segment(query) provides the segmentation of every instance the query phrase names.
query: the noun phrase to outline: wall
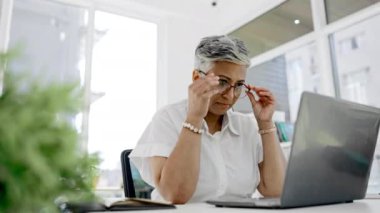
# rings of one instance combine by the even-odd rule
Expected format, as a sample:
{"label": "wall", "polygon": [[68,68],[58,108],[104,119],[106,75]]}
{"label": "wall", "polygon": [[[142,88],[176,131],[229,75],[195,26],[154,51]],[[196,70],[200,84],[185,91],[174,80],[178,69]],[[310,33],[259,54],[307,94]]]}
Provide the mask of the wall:
{"label": "wall", "polygon": [[[168,38],[167,49],[167,69],[168,73],[167,86],[167,103],[172,103],[187,97],[187,90],[188,86],[191,82],[192,73],[194,66],[194,50],[202,37],[210,35],[217,34],[216,26],[206,23],[194,22],[190,20],[176,19],[170,19],[168,22],[168,27],[167,34]],[[158,82],[159,88],[163,82]]]}
{"label": "wall", "polygon": [[[162,23],[168,25],[160,27],[165,27],[166,39],[165,45],[161,46],[158,57],[166,61],[158,63],[163,63],[166,70],[158,73],[159,77],[158,87],[159,93],[158,108],[168,103],[172,103],[187,98],[187,90],[188,86],[191,82],[191,78],[194,61],[194,51],[198,43],[202,37],[219,34],[226,34],[230,31],[236,28],[255,17],[256,17],[283,1],[284,0],[263,0],[253,1],[241,0],[239,1],[218,1],[218,8],[210,8],[208,18],[196,18],[180,16],[174,17],[169,17]],[[166,55],[168,57],[160,57],[160,54]],[[162,74],[167,77],[162,78]],[[163,94],[167,94],[166,98]]]}

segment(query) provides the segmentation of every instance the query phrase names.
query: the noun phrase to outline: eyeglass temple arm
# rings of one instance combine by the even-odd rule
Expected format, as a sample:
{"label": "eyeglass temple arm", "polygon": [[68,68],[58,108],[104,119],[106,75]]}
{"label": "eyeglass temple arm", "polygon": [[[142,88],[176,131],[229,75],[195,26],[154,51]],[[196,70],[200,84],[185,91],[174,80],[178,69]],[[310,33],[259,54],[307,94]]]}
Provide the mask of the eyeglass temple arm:
{"label": "eyeglass temple arm", "polygon": [[244,83],[245,84],[243,84],[248,91],[251,91],[250,87],[248,85]]}

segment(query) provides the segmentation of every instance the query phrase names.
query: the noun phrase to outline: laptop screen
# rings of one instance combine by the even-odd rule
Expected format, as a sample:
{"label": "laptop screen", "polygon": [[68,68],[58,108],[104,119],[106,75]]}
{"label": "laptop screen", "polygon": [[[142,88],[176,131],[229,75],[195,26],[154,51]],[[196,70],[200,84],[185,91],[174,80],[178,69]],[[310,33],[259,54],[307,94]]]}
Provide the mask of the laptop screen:
{"label": "laptop screen", "polygon": [[365,196],[372,162],[377,139],[380,122],[380,109],[346,101],[338,100],[333,98],[305,92],[302,97],[294,132],[292,148],[289,160],[285,182],[285,186],[282,196],[282,203],[292,205],[299,203],[307,204],[336,202],[340,201],[360,199]]}

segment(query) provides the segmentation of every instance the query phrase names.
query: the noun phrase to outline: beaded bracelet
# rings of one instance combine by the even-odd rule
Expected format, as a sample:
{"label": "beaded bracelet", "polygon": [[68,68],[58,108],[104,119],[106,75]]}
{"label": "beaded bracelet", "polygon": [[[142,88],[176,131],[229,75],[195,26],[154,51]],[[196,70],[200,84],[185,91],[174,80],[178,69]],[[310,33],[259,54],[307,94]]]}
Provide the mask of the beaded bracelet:
{"label": "beaded bracelet", "polygon": [[200,134],[201,134],[205,131],[204,130],[196,128],[195,126],[187,122],[183,122],[182,126],[185,128],[186,128],[190,130],[195,133]]}
{"label": "beaded bracelet", "polygon": [[261,135],[269,133],[274,132],[276,131],[276,127],[273,127],[269,129],[260,130],[257,132]]}

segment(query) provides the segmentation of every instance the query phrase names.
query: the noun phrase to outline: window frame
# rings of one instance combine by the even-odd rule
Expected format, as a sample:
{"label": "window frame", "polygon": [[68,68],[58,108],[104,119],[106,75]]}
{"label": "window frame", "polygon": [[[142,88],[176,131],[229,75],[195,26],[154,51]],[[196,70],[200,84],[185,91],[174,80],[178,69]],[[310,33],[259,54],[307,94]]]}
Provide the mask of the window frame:
{"label": "window frame", "polygon": [[[165,61],[167,54],[166,48],[164,48],[168,41],[167,30],[167,18],[159,15],[157,11],[147,8],[142,9],[137,9],[137,4],[132,2],[128,3],[116,2],[110,2],[99,0],[44,0],[47,1],[60,3],[72,6],[80,7],[88,11],[88,29],[85,36],[85,59],[84,92],[84,97],[82,111],[83,115],[82,116],[81,139],[79,146],[81,151],[87,152],[88,148],[89,117],[91,105],[91,84],[92,60],[94,40],[95,22],[95,11],[101,11],[154,23],[157,25],[157,78],[157,95],[156,93],[157,101],[156,108],[160,108],[168,103],[167,93],[168,89],[168,70]],[[13,6],[15,0],[3,0],[0,2],[1,6],[0,27],[0,52],[4,52],[8,50],[10,32],[12,17]],[[3,68],[0,66],[0,94],[1,96],[3,86],[2,82],[3,76]],[[139,8],[142,6],[138,5]]]}

